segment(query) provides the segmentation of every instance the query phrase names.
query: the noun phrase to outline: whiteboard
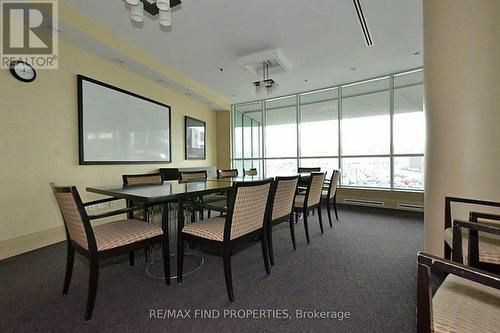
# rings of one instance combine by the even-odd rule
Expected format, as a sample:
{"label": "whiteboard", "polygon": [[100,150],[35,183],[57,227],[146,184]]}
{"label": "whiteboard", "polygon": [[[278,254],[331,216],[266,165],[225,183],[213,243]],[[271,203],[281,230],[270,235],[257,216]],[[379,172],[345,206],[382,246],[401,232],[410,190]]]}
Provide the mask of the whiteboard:
{"label": "whiteboard", "polygon": [[80,145],[80,164],[118,164],[163,163],[171,161],[170,116],[170,106],[78,74],[79,141]]}

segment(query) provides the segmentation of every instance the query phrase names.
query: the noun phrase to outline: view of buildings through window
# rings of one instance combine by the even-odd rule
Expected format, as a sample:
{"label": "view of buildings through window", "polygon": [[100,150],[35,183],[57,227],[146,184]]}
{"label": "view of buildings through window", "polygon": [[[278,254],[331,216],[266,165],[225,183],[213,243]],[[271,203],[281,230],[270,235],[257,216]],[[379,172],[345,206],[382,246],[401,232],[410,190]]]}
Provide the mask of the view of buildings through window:
{"label": "view of buildings through window", "polygon": [[233,126],[233,166],[241,170],[253,167],[266,176],[288,175],[296,173],[299,166],[320,167],[330,175],[333,169],[342,169],[341,185],[347,187],[368,187],[416,190],[423,190],[423,158],[425,134],[423,106],[423,78],[422,69],[409,72],[387,76],[363,82],[273,99],[234,105],[232,118]]}

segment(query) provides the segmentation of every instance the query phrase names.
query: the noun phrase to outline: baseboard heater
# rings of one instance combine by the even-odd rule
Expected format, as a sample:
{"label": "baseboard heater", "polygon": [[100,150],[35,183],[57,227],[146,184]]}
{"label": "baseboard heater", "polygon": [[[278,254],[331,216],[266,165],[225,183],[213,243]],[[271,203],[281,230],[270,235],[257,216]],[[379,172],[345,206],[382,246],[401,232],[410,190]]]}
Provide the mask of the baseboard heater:
{"label": "baseboard heater", "polygon": [[384,206],[384,202],[380,201],[367,200],[359,199],[353,199],[347,198],[342,201],[345,203],[358,205],[369,206],[373,206],[382,207]]}
{"label": "baseboard heater", "polygon": [[424,206],[422,205],[416,204],[402,203],[398,203],[398,208],[402,209],[406,209],[420,211],[424,211]]}

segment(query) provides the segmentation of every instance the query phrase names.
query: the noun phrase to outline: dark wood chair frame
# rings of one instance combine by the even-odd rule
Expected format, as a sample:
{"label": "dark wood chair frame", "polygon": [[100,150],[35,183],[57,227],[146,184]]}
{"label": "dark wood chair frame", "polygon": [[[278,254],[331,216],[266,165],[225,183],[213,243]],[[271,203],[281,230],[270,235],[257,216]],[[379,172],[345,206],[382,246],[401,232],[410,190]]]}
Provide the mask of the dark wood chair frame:
{"label": "dark wood chair frame", "polygon": [[417,255],[417,333],[429,333],[433,331],[432,308],[432,281],[431,274],[443,275],[452,274],[471,281],[500,290],[500,276],[475,268],[437,257],[420,251]]}
{"label": "dark wood chair frame", "polygon": [[463,263],[462,242],[462,228],[468,229],[468,244],[467,248],[468,254],[468,265],[477,268],[500,275],[500,265],[486,262],[480,262],[479,257],[479,239],[478,232],[488,233],[500,236],[500,227],[495,227],[478,223],[478,218],[500,221],[500,216],[492,214],[471,212],[469,222],[457,220],[453,220],[453,245],[452,260],[459,263]]}
{"label": "dark wood chair frame", "polygon": [[239,174],[238,169],[230,169],[222,170],[218,169],[217,172],[217,178],[230,178],[235,176],[225,176],[221,177],[220,173],[223,172],[235,172],[236,174],[236,178]]}
{"label": "dark wood chair frame", "polygon": [[[88,215],[85,208],[86,206],[117,200],[117,198],[109,198],[83,203],[76,187],[58,187],[51,183],[51,186],[54,193],[72,193],[75,199],[82,220],[88,243],[88,250],[82,247],[71,239],[66,223],[64,223],[66,236],[67,248],[67,256],[66,269],[63,290],[63,295],[67,295],[70,284],[73,270],[75,250],[89,260],[89,285],[87,302],[85,316],[85,320],[90,321],[95,303],[98,281],[99,261],[103,259],[128,253],[159,243],[162,243],[165,276],[170,276],[170,263],[168,233],[168,226],[162,225],[163,234],[144,240],[111,249],[100,251],[97,250],[97,244],[91,224],[92,220],[124,214],[145,208],[141,206],[130,207],[111,211],[96,215]],[[170,283],[170,279],[166,278],[165,281],[168,286]],[[132,258],[129,265],[133,266],[133,260]]]}
{"label": "dark wood chair frame", "polygon": [[324,201],[326,202],[327,209],[327,213],[329,221],[330,227],[333,227],[332,222],[331,214],[332,206],[332,201],[333,203],[333,207],[336,219],[338,222],[337,200],[336,201],[337,193],[338,189],[337,188],[334,195],[331,199],[330,197],[331,191],[332,190],[330,185],[332,180],[334,179],[335,173],[335,172],[339,172],[339,170],[335,170],[333,171],[331,179],[327,182],[324,183],[327,184],[327,197]]}
{"label": "dark wood chair frame", "polygon": [[[308,216],[309,212],[314,212],[314,208],[318,210],[318,217],[321,233],[324,233],[323,222],[322,224],[321,203],[321,196],[319,202],[319,203],[312,206],[308,206],[308,200],[312,183],[313,177],[321,175],[325,176],[325,173],[317,172],[312,172],[310,177],[308,178],[304,201],[304,207],[294,207],[295,222],[299,222],[298,214],[302,212],[306,238],[308,245],[310,242],[309,232],[308,225]],[[295,238],[295,234],[291,237]]]}
{"label": "dark wood chair frame", "polygon": [[[500,202],[497,202],[480,200],[464,198],[454,197],[450,197],[446,196],[445,199],[445,209],[444,226],[444,230],[452,226],[452,203],[457,202],[455,203],[460,203],[476,205],[481,205],[491,207],[500,207]],[[452,249],[450,245],[448,245],[443,239],[444,243],[444,255],[445,259],[451,260],[452,256]]]}
{"label": "dark wood chair frame", "polygon": [[319,172],[321,171],[321,167],[298,167],[298,173],[306,173]]}
{"label": "dark wood chair frame", "polygon": [[[295,196],[294,197],[292,203],[290,214],[276,219],[272,221],[272,213],[274,206],[274,201],[279,182],[282,181],[298,180],[299,176],[290,176],[276,177],[272,185],[271,190],[271,197],[267,227],[269,255],[271,266],[274,266],[274,254],[272,234],[272,228],[275,226],[284,222],[289,222],[289,226],[290,230],[293,249],[295,252],[296,248],[296,244],[294,228],[293,214],[294,210]],[[297,192],[298,181],[297,185],[294,192]]]}
{"label": "dark wood chair frame", "polygon": [[193,242],[210,249],[214,250],[215,253],[222,254],[226,285],[229,301],[234,303],[234,293],[232,280],[231,257],[234,248],[246,242],[259,238],[261,242],[262,252],[266,273],[270,274],[270,267],[267,240],[267,218],[270,205],[271,197],[269,192],[266,205],[266,211],[264,215],[263,227],[235,239],[231,239],[231,231],[233,212],[237,192],[239,188],[253,186],[258,186],[272,183],[272,179],[265,180],[252,182],[235,182],[232,189],[228,192],[228,207],[225,221],[223,241],[211,240],[182,232],[184,224],[183,209],[184,202],[180,201],[178,229],[177,271],[177,282],[182,284],[183,268],[183,263],[185,247],[185,242]]}

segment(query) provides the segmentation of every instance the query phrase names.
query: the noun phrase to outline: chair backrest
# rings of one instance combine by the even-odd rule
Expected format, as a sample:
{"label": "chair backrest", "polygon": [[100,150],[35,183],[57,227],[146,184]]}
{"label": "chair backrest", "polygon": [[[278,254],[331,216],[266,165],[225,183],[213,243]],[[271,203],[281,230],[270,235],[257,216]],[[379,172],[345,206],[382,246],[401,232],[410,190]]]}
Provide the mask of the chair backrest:
{"label": "chair backrest", "polygon": [[182,182],[190,181],[205,180],[207,179],[207,171],[205,170],[201,170],[197,171],[180,171],[179,174],[179,181]]}
{"label": "chair backrest", "polygon": [[445,197],[445,222],[444,227],[445,229],[452,226],[452,220],[459,219],[468,220],[471,212],[479,213],[500,214],[500,202],[480,200],[476,199],[465,198],[455,197]]}
{"label": "chair backrest", "polygon": [[50,183],[51,186],[62,216],[66,231],[67,241],[73,241],[81,247],[87,250],[91,249],[96,250],[95,238],[86,212],[77,190],[75,186],[67,187],[57,187],[54,183]]}
{"label": "chair backrest", "polygon": [[160,173],[153,173],[149,174],[142,174],[126,175],[122,175],[123,183],[125,185],[159,185],[163,184],[163,181]]}
{"label": "chair backrest", "polygon": [[319,167],[299,167],[298,169],[298,173],[305,173],[320,172],[321,170],[321,168]]}
{"label": "chair backrest", "polygon": [[290,215],[293,211],[295,195],[298,183],[299,176],[292,176],[290,177],[276,177],[273,186],[271,197],[271,221],[273,221]]}
{"label": "chair backrest", "polygon": [[260,229],[264,227],[265,219],[268,214],[270,191],[273,179],[267,179],[262,181],[248,182],[235,182],[229,198],[228,211],[226,218],[224,233],[224,241],[232,240]]}
{"label": "chair backrest", "polygon": [[259,173],[257,173],[257,169],[256,168],[252,168],[250,169],[245,169],[244,172],[244,176],[255,176]]}
{"label": "chair backrest", "polygon": [[224,178],[237,177],[238,175],[238,170],[236,169],[231,169],[227,170],[217,170],[217,178]]}
{"label": "chair backrest", "polygon": [[320,203],[321,199],[322,190],[324,185],[325,173],[312,172],[308,183],[304,201],[307,206],[310,207]]}
{"label": "chair backrest", "polygon": [[331,179],[330,180],[330,184],[328,190],[328,198],[332,198],[335,196],[341,173],[341,171],[339,170],[333,170]]}

